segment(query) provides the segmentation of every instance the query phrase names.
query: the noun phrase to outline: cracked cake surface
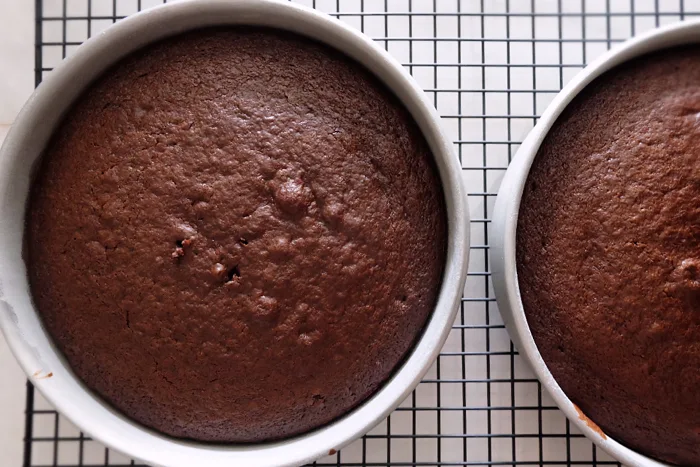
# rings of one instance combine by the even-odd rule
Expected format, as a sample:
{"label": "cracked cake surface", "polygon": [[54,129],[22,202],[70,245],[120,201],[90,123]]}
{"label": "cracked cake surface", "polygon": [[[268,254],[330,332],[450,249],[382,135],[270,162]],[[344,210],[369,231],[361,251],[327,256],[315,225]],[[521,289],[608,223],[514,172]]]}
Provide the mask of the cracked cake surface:
{"label": "cracked cake surface", "polygon": [[700,393],[697,388],[700,381],[700,50],[694,46],[666,50],[635,59],[606,73],[585,88],[562,113],[540,147],[525,185],[517,227],[517,266],[520,291],[530,329],[545,362],[568,397],[609,436],[639,452],[671,463],[700,466]]}
{"label": "cracked cake surface", "polygon": [[364,401],[386,381],[415,343],[437,300],[446,254],[446,217],[443,195],[433,158],[419,128],[396,98],[369,72],[337,51],[299,36],[266,29],[205,29],[166,39],[123,59],[89,87],[67,114],[47,148],[32,188],[27,215],[25,255],[33,299],[46,327],[73,370],[86,385],[127,416],[166,435],[212,442],[257,442],[293,436],[328,423]]}

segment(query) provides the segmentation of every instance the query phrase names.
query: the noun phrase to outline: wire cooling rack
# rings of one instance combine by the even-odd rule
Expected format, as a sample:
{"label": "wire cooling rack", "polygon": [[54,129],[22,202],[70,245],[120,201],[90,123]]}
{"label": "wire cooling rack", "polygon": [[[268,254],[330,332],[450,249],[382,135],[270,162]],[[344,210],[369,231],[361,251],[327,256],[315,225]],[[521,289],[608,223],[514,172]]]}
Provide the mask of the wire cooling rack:
{"label": "wire cooling rack", "polygon": [[[333,15],[368,34],[395,56],[418,81],[441,115],[446,130],[451,134],[469,194],[472,242],[470,269],[459,314],[440,357],[422,382],[392,415],[362,438],[341,451],[316,463],[321,466],[604,465],[619,465],[571,426],[514,350],[502,322],[492,289],[489,265],[490,218],[500,180],[523,138],[561,87],[588,62],[619,41],[659,25],[700,15],[700,0],[309,0],[301,2]],[[81,43],[123,17],[162,2],[158,0],[36,0],[36,84]],[[124,466],[137,464],[90,439],[60,415],[28,383],[27,396],[24,466]]]}

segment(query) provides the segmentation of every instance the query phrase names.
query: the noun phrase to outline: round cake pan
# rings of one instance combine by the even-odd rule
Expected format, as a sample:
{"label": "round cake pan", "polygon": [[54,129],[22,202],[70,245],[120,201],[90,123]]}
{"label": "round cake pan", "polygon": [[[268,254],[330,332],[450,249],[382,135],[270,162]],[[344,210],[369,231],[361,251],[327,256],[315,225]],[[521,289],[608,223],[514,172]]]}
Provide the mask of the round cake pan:
{"label": "round cake pan", "polygon": [[629,40],[606,53],[575,76],[556,97],[543,114],[535,127],[526,137],[504,176],[495,204],[492,227],[492,245],[491,254],[493,283],[499,309],[512,340],[522,356],[528,361],[540,381],[566,416],[589,438],[613,457],[624,464],[649,467],[667,465],[631,450],[603,433],[597,425],[583,414],[564,393],[551,374],[539,352],[528,325],[521,298],[516,265],[516,235],[519,209],[525,183],[531,166],[545,137],[567,105],[590,83],[605,72],[629,60],[654,51],[680,45],[700,42],[700,21],[688,21],[667,26]]}
{"label": "round cake pan", "polygon": [[[90,39],[55,69],[30,98],[10,131],[0,152],[0,325],[11,349],[32,382],[51,403],[77,426],[111,448],[151,465],[167,467],[297,466],[332,453],[368,431],[385,417],[409,395],[436,358],[451,328],[463,289],[469,254],[469,224],[466,193],[461,180],[461,171],[449,138],[440,128],[439,117],[420,88],[398,63],[366,36],[327,15],[283,1],[267,0],[245,1],[217,0],[197,0],[172,3],[131,16]],[[377,76],[403,103],[418,124],[434,154],[446,200],[448,220],[448,249],[443,281],[437,303],[421,337],[403,364],[375,395],[345,416],[315,431],[279,442],[250,445],[214,445],[174,439],[145,428],[117,412],[86,388],[74,375],[47,335],[32,303],[22,254],[25,207],[28,196],[32,169],[66,110],[94,79],[122,57],[154,41],[192,29],[223,25],[256,25],[291,31],[320,41],[357,60]]]}

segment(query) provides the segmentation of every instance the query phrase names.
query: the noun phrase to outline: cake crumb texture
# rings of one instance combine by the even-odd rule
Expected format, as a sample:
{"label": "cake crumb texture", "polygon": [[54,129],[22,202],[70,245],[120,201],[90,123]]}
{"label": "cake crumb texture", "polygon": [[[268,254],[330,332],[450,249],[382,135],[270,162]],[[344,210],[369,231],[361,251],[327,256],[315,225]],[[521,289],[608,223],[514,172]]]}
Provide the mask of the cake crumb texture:
{"label": "cake crumb texture", "polygon": [[206,29],[167,39],[122,60],[88,89],[66,116],[48,148],[34,184],[27,216],[27,262],[32,294],[45,325],[72,368],[86,385],[123,413],[149,427],[175,437],[215,442],[258,442],[292,436],[326,424],[349,411],[373,394],[397,368],[420,334],[436,302],[446,256],[446,215],[443,195],[432,155],[417,125],[395,97],[366,70],[338,52],[300,36],[263,29]]}

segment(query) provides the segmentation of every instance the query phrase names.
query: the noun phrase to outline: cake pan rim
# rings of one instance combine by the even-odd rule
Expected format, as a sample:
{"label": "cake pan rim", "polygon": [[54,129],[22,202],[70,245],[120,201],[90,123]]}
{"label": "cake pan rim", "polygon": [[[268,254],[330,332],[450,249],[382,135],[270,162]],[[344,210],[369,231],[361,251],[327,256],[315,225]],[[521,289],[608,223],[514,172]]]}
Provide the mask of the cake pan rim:
{"label": "cake pan rim", "polygon": [[[420,88],[399,63],[366,36],[330,16],[302,6],[275,0],[186,0],[149,9],[120,21],[78,47],[72,56],[58,65],[32,95],[11,128],[0,151],[0,254],[0,326],[13,353],[33,384],[57,409],[77,426],[107,446],[154,467],[228,466],[233,464],[251,466],[294,466],[315,460],[345,445],[371,429],[403,401],[418,383],[437,356],[452,326],[462,294],[469,255],[469,221],[466,193],[462,183],[461,171],[449,137],[441,128],[439,116]],[[448,250],[444,275],[437,303],[422,335],[405,361],[376,394],[346,415],[321,428],[283,441],[246,445],[217,445],[175,439],[159,434],[132,421],[109,406],[89,390],[75,377],[46,334],[31,301],[21,251],[25,205],[29,188],[31,167],[38,158],[63,114],[86,87],[104,70],[127,54],[159,39],[194,29],[227,25],[248,25],[278,28],[313,38],[343,52],[365,66],[391,90],[409,111],[430,145],[439,173],[448,214]]]}
{"label": "cake pan rim", "polygon": [[687,20],[661,27],[630,39],[606,52],[582,70],[557,94],[523,142],[508,168],[500,186],[495,204],[492,224],[493,240],[491,252],[493,286],[500,312],[513,343],[534,371],[543,386],[566,416],[583,434],[619,462],[628,465],[644,467],[657,467],[670,465],[637,452],[602,433],[598,427],[584,416],[562,390],[547,367],[538,349],[528,325],[519,289],[516,261],[516,238],[519,208],[526,180],[540,146],[557,119],[574,98],[588,85],[608,70],[643,55],[672,47],[700,42],[700,20]]}

